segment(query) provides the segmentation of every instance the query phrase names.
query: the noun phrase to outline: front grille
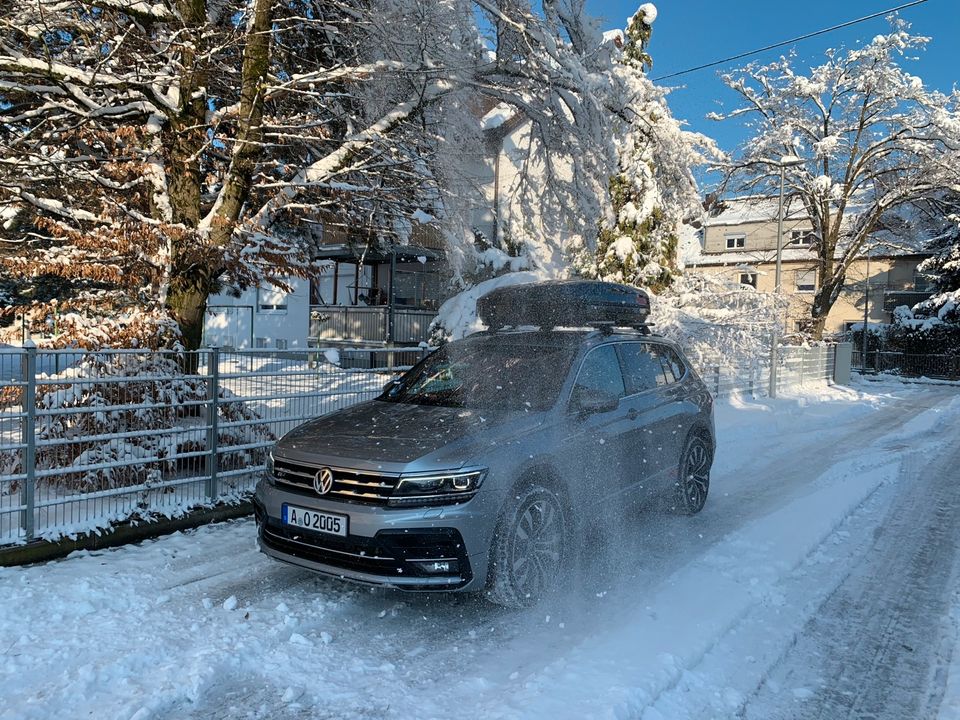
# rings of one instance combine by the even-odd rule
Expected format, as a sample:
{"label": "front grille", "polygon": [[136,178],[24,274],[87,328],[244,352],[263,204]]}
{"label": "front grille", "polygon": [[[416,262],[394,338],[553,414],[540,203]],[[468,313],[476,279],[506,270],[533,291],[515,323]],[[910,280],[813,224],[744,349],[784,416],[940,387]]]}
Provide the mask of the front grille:
{"label": "front grille", "polygon": [[[323,497],[367,504],[386,505],[399,479],[398,475],[388,475],[362,472],[343,468],[330,468],[333,472],[333,484],[331,490]],[[279,483],[314,493],[313,482],[318,472],[325,466],[300,463],[276,458],[274,464],[274,475]]]}
{"label": "front grille", "polygon": [[341,569],[366,573],[382,577],[387,581],[393,577],[431,577],[413,562],[449,559],[458,561],[460,581],[456,585],[463,585],[472,578],[468,557],[458,530],[446,528],[432,528],[414,531],[381,531],[373,538],[353,536],[342,538],[324,535],[296,528],[291,528],[264,517],[260,524],[261,541],[269,547],[287,555]]}

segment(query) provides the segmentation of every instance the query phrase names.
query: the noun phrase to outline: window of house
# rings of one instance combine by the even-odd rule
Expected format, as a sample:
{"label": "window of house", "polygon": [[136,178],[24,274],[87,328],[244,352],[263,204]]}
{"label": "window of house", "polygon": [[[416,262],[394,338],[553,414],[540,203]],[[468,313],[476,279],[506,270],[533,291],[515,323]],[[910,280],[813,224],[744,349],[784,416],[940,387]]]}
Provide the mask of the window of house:
{"label": "window of house", "polygon": [[805,270],[803,271],[796,271],[795,275],[796,281],[796,292],[814,292],[816,289],[816,270]]}
{"label": "window of house", "polygon": [[807,229],[795,229],[790,231],[790,244],[797,246],[809,246],[813,245],[815,238],[813,232]]}
{"label": "window of house", "polygon": [[258,312],[263,313],[276,313],[285,314],[288,309],[288,294],[281,290],[271,287],[258,289]]}
{"label": "window of house", "polygon": [[931,276],[921,273],[915,272],[913,282],[915,291],[923,291],[921,292],[933,291],[934,287],[933,279]]}
{"label": "window of house", "polygon": [[742,285],[747,285],[752,287],[756,289],[757,285],[757,273],[739,273],[739,283]]}
{"label": "window of house", "polygon": [[277,350],[288,350],[288,340],[279,338],[275,340],[275,345]]}
{"label": "window of house", "polygon": [[726,249],[741,249],[745,247],[745,235],[730,235],[726,236]]}

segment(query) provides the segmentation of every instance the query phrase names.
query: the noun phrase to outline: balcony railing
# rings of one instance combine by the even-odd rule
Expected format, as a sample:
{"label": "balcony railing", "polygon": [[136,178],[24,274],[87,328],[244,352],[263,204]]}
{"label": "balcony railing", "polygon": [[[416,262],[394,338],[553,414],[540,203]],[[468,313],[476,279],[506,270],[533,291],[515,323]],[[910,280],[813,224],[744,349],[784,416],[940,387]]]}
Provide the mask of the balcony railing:
{"label": "balcony railing", "polygon": [[[312,305],[310,315],[309,339],[316,341],[387,343],[389,336],[389,306],[348,306]],[[393,341],[400,344],[416,344],[427,339],[430,324],[436,316],[436,311],[399,307],[395,307]]]}

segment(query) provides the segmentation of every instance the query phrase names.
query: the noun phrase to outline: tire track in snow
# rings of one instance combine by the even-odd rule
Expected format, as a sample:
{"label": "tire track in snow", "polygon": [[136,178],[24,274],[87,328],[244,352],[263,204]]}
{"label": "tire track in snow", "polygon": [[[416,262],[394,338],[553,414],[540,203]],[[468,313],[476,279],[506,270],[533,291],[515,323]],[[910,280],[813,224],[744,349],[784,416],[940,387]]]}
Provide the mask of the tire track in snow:
{"label": "tire track in snow", "polygon": [[902,484],[891,508],[875,531],[872,546],[806,625],[796,643],[742,708],[741,716],[749,720],[835,720],[850,719],[893,720],[934,718],[943,692],[943,668],[950,656],[943,640],[954,587],[960,571],[960,487],[956,470],[960,465],[960,447],[953,446],[943,432],[944,450],[937,458],[912,452],[905,460]]}

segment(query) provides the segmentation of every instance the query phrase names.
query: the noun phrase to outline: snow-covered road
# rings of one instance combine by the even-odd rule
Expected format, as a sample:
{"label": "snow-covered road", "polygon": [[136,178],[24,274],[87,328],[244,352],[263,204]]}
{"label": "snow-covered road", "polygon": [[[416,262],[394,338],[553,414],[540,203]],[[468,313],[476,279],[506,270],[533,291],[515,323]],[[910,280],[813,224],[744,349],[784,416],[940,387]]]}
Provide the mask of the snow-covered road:
{"label": "snow-covered road", "polygon": [[228,523],[119,550],[77,554],[64,561],[28,568],[0,569],[0,718],[443,718],[733,718],[960,717],[960,660],[953,656],[960,610],[957,590],[960,531],[960,443],[956,443],[960,404],[959,388],[867,383],[855,391],[835,389],[775,401],[730,401],[718,406],[719,450],[708,507],[696,518],[676,517],[654,508],[629,519],[610,518],[610,542],[572,588],[532,610],[508,613],[471,596],[414,596],[355,588],[270,561],[256,552],[252,521]]}

